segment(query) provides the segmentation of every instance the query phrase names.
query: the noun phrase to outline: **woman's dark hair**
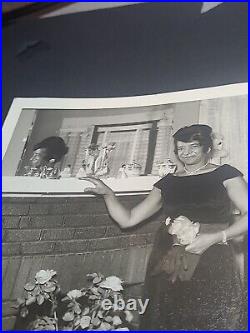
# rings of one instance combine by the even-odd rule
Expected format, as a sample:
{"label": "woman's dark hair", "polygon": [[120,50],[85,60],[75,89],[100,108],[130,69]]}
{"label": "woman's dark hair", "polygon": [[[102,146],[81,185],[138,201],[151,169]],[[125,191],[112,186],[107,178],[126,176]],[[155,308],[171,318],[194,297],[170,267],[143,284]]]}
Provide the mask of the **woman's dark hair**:
{"label": "woman's dark hair", "polygon": [[195,140],[198,141],[203,148],[203,152],[207,153],[210,147],[211,150],[213,146],[213,142],[211,137],[212,129],[210,126],[206,125],[194,124],[195,125],[187,126],[181,128],[173,135],[174,141],[174,151],[176,155],[177,153],[177,141],[186,142],[191,142]]}
{"label": "woman's dark hair", "polygon": [[65,144],[64,140],[60,137],[56,136],[52,136],[47,138],[46,138],[40,142],[35,145],[34,145],[33,149],[34,151],[38,149],[44,148],[47,150],[47,154],[46,159],[48,161],[51,159],[55,159],[55,163],[56,162],[60,161],[63,156],[68,152],[68,148]]}

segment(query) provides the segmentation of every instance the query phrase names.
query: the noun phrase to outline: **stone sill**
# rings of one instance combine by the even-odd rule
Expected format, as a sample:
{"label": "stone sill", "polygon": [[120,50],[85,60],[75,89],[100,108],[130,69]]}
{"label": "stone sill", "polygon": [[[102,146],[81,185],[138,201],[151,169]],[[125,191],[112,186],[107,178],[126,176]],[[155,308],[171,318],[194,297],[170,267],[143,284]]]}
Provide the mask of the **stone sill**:
{"label": "stone sill", "polygon": [[[16,177],[2,177],[2,190],[3,196],[69,196],[92,196],[83,192],[85,187],[94,187],[94,185],[87,181],[74,178],[52,179],[42,179],[34,177],[23,177],[20,176]],[[140,176],[136,177],[129,177],[124,179],[110,178],[104,179],[103,182],[113,190],[117,195],[127,195],[142,194],[148,192],[153,189],[153,184],[157,182],[160,178],[159,176]]]}

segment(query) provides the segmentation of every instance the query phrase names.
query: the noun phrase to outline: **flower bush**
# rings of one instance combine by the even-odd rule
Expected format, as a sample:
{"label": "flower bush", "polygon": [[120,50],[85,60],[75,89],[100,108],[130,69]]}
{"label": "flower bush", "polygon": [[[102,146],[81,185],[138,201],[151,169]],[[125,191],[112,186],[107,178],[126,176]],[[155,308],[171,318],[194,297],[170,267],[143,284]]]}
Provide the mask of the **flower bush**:
{"label": "flower bush", "polygon": [[[17,299],[17,306],[19,313],[19,317],[24,319],[31,318],[25,328],[31,330],[48,330],[52,331],[63,330],[100,330],[104,331],[115,330],[130,330],[132,327],[131,322],[133,318],[132,313],[124,308],[123,309],[115,307],[115,300],[123,300],[123,291],[122,280],[115,276],[110,276],[105,278],[102,274],[94,273],[86,275],[90,285],[85,288],[72,290],[63,295],[56,279],[56,272],[52,270],[40,270],[35,276],[35,280],[24,285],[26,293],[25,297],[21,299]],[[106,301],[111,305],[108,308],[103,306]]]}

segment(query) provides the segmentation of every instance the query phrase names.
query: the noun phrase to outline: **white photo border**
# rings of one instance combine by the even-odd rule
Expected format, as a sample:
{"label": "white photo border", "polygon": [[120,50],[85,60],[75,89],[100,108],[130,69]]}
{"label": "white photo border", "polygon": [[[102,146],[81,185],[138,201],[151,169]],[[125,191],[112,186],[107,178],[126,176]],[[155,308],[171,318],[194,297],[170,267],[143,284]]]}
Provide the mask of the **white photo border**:
{"label": "white photo border", "polygon": [[[172,103],[188,102],[201,100],[244,95],[248,95],[248,83],[237,83],[227,85],[205,88],[158,94],[140,96],[105,98],[15,98],[11,106],[3,126],[2,133],[2,159],[4,158],[13,135],[22,111],[26,109],[43,110],[64,109],[74,110],[81,109],[79,110],[109,109],[114,109],[133,107],[142,107],[162,105],[166,105]],[[77,179],[71,179],[70,185],[68,180],[60,180],[60,186],[55,190],[53,180],[36,180],[40,185],[35,186],[31,185],[26,187],[31,180],[34,185],[34,179],[28,180],[26,176],[24,187],[24,180],[16,182],[18,177],[3,177],[3,196],[22,196],[27,195],[31,196],[44,195],[61,195],[65,196],[78,195],[84,195],[83,190],[85,186],[89,186],[89,182],[81,181]],[[134,176],[131,180],[112,180],[110,185],[109,180],[105,181],[110,186],[119,194],[139,194],[149,192],[153,185],[158,179],[158,177],[152,176],[142,176],[135,180]]]}

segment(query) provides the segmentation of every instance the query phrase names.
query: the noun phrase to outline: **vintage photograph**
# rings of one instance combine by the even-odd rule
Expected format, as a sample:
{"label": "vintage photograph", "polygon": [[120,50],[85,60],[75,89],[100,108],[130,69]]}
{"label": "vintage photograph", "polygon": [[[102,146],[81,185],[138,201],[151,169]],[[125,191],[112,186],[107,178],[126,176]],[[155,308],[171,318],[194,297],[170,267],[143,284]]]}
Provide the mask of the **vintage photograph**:
{"label": "vintage photograph", "polygon": [[247,232],[248,134],[248,2],[3,2],[2,9],[2,220],[2,331],[248,331],[248,244]]}
{"label": "vintage photograph", "polygon": [[4,215],[4,226],[11,222],[14,226],[4,230],[3,254],[13,254],[3,259],[4,275],[3,291],[9,305],[18,301],[15,329],[62,329],[174,330],[183,329],[236,330],[243,321],[246,298],[246,243],[245,236],[247,229],[247,84],[240,84],[159,95],[133,97],[124,99],[106,100],[101,108],[99,99],[88,104],[87,100],[47,99],[40,100],[20,99],[14,101],[3,129],[3,187],[4,199],[9,198]]}

